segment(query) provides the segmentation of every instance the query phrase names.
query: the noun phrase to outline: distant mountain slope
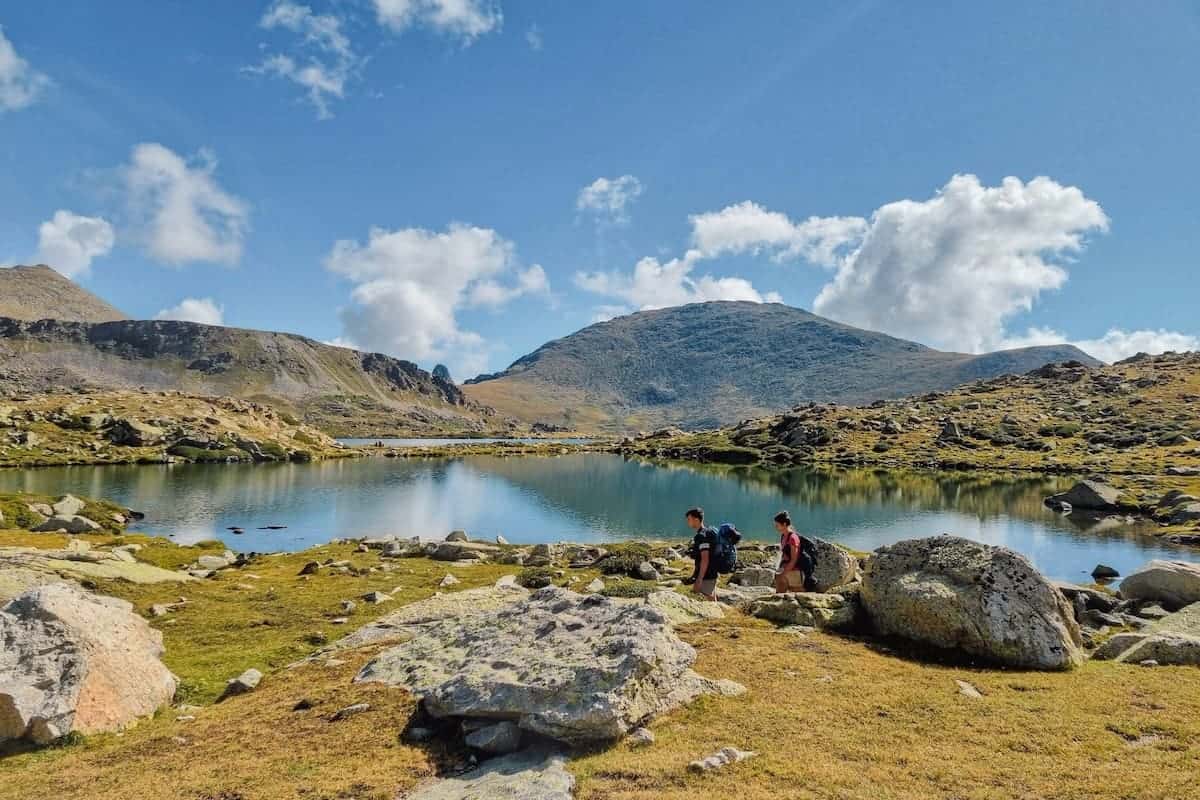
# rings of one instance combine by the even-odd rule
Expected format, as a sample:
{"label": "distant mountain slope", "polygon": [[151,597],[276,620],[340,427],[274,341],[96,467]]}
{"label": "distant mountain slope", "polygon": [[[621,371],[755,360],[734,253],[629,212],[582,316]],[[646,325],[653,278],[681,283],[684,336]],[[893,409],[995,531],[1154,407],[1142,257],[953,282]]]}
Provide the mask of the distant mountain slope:
{"label": "distant mountain slope", "polygon": [[298,335],[212,326],[176,321],[124,321],[93,323],[56,320],[24,321],[0,317],[0,394],[49,393],[71,388],[173,390],[194,394],[230,396],[266,403],[335,435],[389,436],[427,433],[492,431],[502,424],[493,411],[468,400],[454,383],[437,378],[412,363],[379,354],[369,354],[324,344]]}
{"label": "distant mountain slope", "polygon": [[615,431],[645,429],[670,424],[693,428],[718,426],[788,408],[806,401],[858,404],[948,388],[980,378],[1007,373],[1023,373],[1047,363],[1074,360],[1093,365],[1100,363],[1071,345],[1036,347],[979,355],[943,352],[909,341],[844,325],[786,305],[743,302],[711,302],[637,313],[600,323],[546,344],[496,375],[480,376],[464,388],[469,396],[506,414],[578,428]]}
{"label": "distant mountain slope", "polygon": [[49,267],[44,265],[0,268],[0,316],[22,320],[56,319],[81,322],[104,322],[128,319],[128,316]]}

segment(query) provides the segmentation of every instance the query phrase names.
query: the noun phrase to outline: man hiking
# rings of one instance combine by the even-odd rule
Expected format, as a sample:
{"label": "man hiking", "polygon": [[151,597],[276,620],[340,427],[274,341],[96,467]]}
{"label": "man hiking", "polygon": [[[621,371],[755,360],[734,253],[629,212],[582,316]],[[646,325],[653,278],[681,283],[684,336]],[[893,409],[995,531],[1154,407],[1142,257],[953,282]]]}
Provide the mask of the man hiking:
{"label": "man hiking", "polygon": [[774,518],[774,524],[780,535],[781,557],[780,566],[775,575],[775,592],[783,593],[815,590],[813,575],[816,564],[816,551],[814,543],[797,532],[787,511],[781,511]]}
{"label": "man hiking", "polygon": [[704,513],[702,508],[695,507],[688,510],[685,515],[685,520],[689,528],[695,531],[691,551],[695,563],[694,572],[690,579],[693,591],[708,600],[715,600],[715,590],[719,573],[718,566],[714,557],[714,550],[717,544],[717,531],[704,525]]}

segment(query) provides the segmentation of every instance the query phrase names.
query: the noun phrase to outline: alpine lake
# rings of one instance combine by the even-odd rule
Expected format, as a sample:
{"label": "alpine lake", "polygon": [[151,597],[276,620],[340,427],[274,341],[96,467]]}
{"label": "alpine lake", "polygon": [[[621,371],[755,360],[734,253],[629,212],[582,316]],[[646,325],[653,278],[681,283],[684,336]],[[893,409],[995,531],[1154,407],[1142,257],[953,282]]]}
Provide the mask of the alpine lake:
{"label": "alpine lake", "polygon": [[1057,514],[1043,506],[1044,497],[1070,487],[1070,478],[1031,474],[939,473],[842,470],[735,468],[632,460],[609,454],[579,453],[554,456],[445,456],[421,458],[362,458],[291,464],[192,464],[133,466],[82,466],[0,471],[0,490],[103,497],[146,514],[129,530],[168,537],[181,544],[221,538],[235,551],[299,550],[337,538],[401,536],[441,537],[457,528],[480,540],[502,535],[510,542],[599,542],[632,539],[680,539],[689,535],[683,513],[690,506],[704,506],[709,523],[733,522],[749,539],[774,541],[771,517],[781,509],[789,510],[798,529],[865,552],[902,539],[947,533],[1015,549],[1052,578],[1086,583],[1095,564],[1107,564],[1126,574],[1152,558],[1200,561],[1200,550],[1156,540],[1148,523]]}

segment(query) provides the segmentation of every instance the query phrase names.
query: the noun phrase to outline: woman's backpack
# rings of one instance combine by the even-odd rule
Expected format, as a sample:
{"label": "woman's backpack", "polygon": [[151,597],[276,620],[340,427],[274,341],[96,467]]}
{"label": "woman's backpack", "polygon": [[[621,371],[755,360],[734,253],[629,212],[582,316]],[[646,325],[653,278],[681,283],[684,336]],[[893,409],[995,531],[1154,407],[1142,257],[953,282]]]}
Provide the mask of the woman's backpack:
{"label": "woman's backpack", "polygon": [[713,557],[717,572],[721,574],[729,574],[735,571],[737,564],[737,545],[743,537],[732,523],[724,523],[717,530],[713,552]]}

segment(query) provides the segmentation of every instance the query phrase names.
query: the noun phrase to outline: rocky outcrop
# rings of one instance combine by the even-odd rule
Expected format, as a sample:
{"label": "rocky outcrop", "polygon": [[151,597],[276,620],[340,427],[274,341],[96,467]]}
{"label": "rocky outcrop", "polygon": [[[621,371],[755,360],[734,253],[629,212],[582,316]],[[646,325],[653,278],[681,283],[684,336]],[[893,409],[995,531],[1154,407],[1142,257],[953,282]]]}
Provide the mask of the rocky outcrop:
{"label": "rocky outcrop", "polygon": [[495,614],[432,622],[412,630],[412,639],[383,652],[361,670],[355,681],[377,681],[407,688],[421,699],[424,709],[433,716],[513,721],[523,730],[574,745],[615,740],[656,715],[694,699],[709,685],[691,670],[696,651],[677,637],[665,615],[648,605],[620,603],[598,595],[581,595],[560,588],[546,588]]}
{"label": "rocky outcrop", "polygon": [[765,596],[752,602],[748,610],[753,616],[787,625],[797,625],[824,629],[841,630],[851,628],[855,624],[857,608],[855,602],[838,594],[808,593],[784,593]]}
{"label": "rocky outcrop", "polygon": [[958,537],[942,536],[904,541],[877,550],[866,563],[860,600],[876,629],[884,635],[894,635],[941,648],[959,650],[992,661],[1014,666],[1041,669],[1068,669],[1083,661],[1081,635],[1071,607],[1063,595],[1023,556],[1005,548],[986,545]]}
{"label": "rocky outcrop", "polygon": [[1122,502],[1122,494],[1120,490],[1102,482],[1093,480],[1085,480],[1077,483],[1068,491],[1053,495],[1047,499],[1047,503],[1069,504],[1070,508],[1093,512],[1117,512],[1127,508],[1129,504]]}
{"label": "rocky outcrop", "polygon": [[464,774],[436,781],[407,795],[409,800],[571,800],[575,782],[573,775],[566,769],[564,755],[534,750],[489,760],[481,767]]}
{"label": "rocky outcrop", "polygon": [[816,537],[811,537],[817,551],[817,561],[813,574],[815,592],[827,592],[835,587],[844,585],[854,580],[857,574],[857,561],[849,552],[833,543]]}
{"label": "rocky outcrop", "polygon": [[177,681],[159,659],[163,651],[161,634],[134,613],[130,604],[122,600],[90,594],[72,584],[56,583],[38,586],[7,603],[0,615],[0,741],[23,738],[42,745],[74,731],[89,733],[117,730],[137,718],[150,714],[171,700]]}
{"label": "rocky outcrop", "polygon": [[1160,602],[1170,609],[1178,609],[1190,604],[1200,602],[1200,565],[1184,562],[1153,560],[1144,565],[1124,579],[1120,588],[1122,596],[1128,599]]}

